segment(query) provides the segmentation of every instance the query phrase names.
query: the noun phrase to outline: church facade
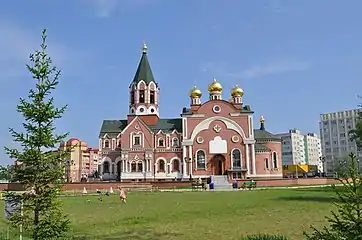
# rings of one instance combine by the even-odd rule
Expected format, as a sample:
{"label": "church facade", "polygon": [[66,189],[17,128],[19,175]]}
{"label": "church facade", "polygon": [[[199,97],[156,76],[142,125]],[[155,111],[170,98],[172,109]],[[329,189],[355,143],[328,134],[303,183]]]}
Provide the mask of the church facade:
{"label": "church facade", "polygon": [[120,120],[104,120],[99,135],[99,146],[101,158],[100,171],[103,180],[134,180],[138,181],[153,180],[180,180],[192,178],[205,178],[218,175],[227,175],[230,181],[251,178],[282,178],[281,145],[281,139],[266,130],[264,117],[260,117],[260,126],[254,130],[253,121],[253,112],[249,105],[243,104],[243,91],[237,84],[230,92],[231,100],[222,100],[223,87],[216,79],[212,80],[208,87],[208,101],[202,102],[202,93],[195,85],[190,91],[190,106],[183,108],[180,117],[171,119],[159,118],[159,102],[160,88],[153,75],[148,59],[147,46],[144,45],[141,59],[134,78],[129,87],[129,112],[126,119]]}

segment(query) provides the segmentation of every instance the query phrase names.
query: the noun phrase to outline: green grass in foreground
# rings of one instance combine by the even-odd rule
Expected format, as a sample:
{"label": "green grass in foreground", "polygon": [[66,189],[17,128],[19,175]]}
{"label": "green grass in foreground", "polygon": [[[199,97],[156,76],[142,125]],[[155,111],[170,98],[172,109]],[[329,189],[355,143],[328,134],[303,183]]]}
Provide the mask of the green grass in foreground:
{"label": "green grass in foreground", "polygon": [[[224,192],[132,192],[128,194],[128,201],[127,205],[122,205],[116,195],[105,197],[103,202],[98,201],[96,196],[84,197],[64,197],[64,206],[72,221],[74,235],[87,237],[81,239],[98,239],[167,240],[236,240],[247,234],[265,233],[272,234],[282,234],[294,240],[305,239],[302,235],[302,230],[308,230],[310,225],[321,226],[326,223],[325,217],[335,207],[331,204],[333,193],[324,189],[306,189],[302,190],[294,189],[292,190],[272,190]],[[5,219],[0,224],[0,231],[5,233],[6,229]]]}

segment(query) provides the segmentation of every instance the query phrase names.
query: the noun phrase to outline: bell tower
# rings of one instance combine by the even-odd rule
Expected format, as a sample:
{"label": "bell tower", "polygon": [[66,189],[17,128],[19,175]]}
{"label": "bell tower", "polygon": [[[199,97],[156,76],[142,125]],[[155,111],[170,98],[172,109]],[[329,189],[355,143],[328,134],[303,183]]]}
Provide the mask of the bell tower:
{"label": "bell tower", "polygon": [[142,55],[134,78],[129,87],[130,96],[129,109],[129,116],[151,116],[155,116],[158,120],[159,112],[159,88],[157,83],[154,78],[148,59],[147,52],[148,49],[146,44],[144,42],[142,49]]}

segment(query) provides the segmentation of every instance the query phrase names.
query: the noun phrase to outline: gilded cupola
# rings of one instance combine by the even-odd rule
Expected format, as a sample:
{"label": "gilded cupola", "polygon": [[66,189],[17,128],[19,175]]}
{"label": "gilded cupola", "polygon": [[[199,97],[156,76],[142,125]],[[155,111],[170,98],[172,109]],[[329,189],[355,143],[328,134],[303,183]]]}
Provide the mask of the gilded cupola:
{"label": "gilded cupola", "polygon": [[217,78],[214,78],[212,82],[212,83],[209,84],[208,88],[208,92],[211,93],[221,93],[223,89],[221,84],[215,79]]}
{"label": "gilded cupola", "polygon": [[201,90],[196,87],[198,86],[194,85],[194,87],[190,90],[189,95],[191,98],[201,98],[202,94]]}
{"label": "gilded cupola", "polygon": [[244,93],[242,88],[241,88],[237,85],[236,84],[234,88],[232,88],[230,92],[232,97],[242,97]]}

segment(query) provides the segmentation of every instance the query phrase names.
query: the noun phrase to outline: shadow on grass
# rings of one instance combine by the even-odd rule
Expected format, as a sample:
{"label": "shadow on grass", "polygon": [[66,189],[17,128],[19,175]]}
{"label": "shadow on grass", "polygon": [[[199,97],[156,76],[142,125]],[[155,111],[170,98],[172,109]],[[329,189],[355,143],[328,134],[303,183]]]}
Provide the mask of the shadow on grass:
{"label": "shadow on grass", "polygon": [[288,201],[303,201],[327,203],[339,203],[340,201],[338,198],[330,196],[311,196],[306,195],[302,196],[288,196],[278,197],[277,200]]}
{"label": "shadow on grass", "polygon": [[164,240],[176,237],[177,236],[182,236],[182,234],[180,233],[164,232],[156,232],[151,228],[145,228],[141,229],[136,229],[128,230],[112,234],[113,235],[108,235],[104,234],[95,236],[77,236],[73,237],[73,240],[89,240],[93,239],[102,240],[115,240],[122,239],[143,240]]}

